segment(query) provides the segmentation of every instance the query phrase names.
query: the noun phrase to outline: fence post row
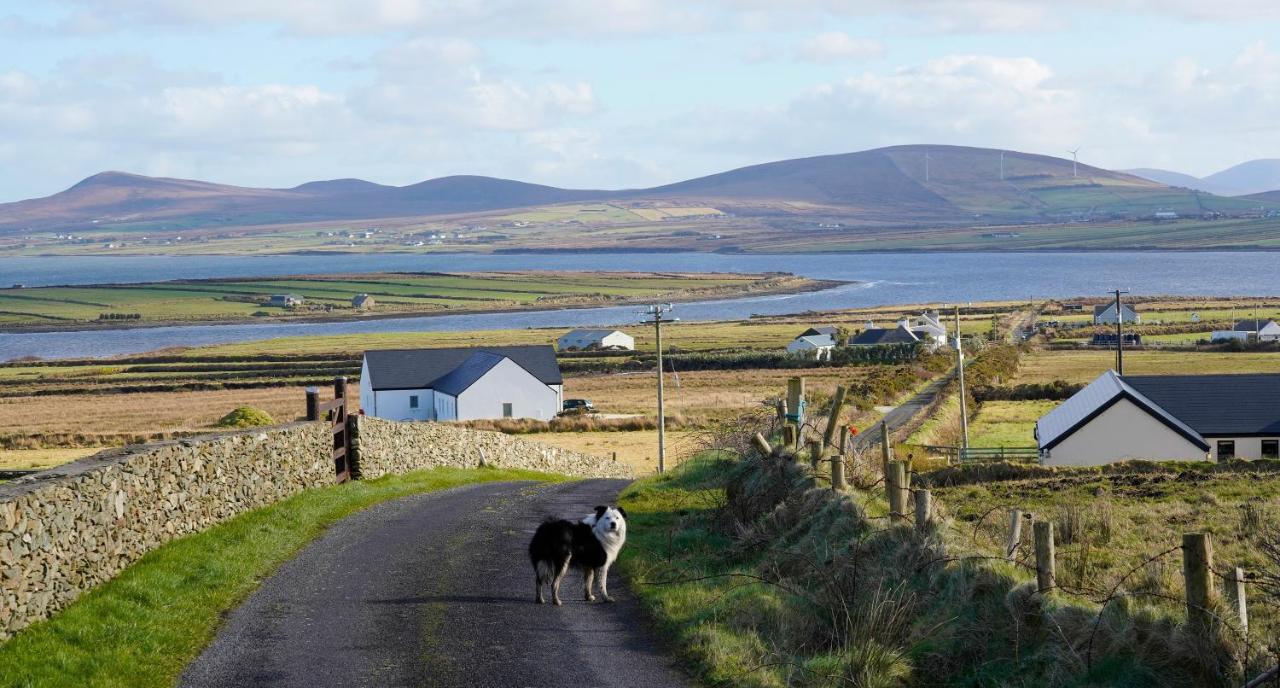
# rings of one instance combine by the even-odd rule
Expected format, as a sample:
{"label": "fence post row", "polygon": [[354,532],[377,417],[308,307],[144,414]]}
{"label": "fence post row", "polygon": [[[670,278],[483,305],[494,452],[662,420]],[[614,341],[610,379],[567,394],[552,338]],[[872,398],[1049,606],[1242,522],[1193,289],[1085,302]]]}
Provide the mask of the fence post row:
{"label": "fence post row", "polygon": [[906,482],[906,467],[903,462],[893,461],[888,464],[888,470],[886,474],[886,486],[891,520],[897,522],[905,521],[907,517],[907,495],[909,491]]}
{"label": "fence post row", "polygon": [[1022,510],[1014,509],[1010,511],[1010,528],[1009,535],[1006,547],[1006,559],[1012,562],[1015,558],[1016,552],[1020,544],[1023,515]]}

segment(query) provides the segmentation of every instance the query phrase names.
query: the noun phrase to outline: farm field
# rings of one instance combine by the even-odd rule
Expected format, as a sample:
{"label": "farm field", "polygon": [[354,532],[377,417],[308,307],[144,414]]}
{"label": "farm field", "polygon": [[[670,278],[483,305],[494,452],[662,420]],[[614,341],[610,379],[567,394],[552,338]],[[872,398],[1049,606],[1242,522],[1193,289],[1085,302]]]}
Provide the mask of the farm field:
{"label": "farm field", "polygon": [[11,450],[0,449],[0,470],[27,469],[42,469],[52,467],[91,455],[98,452],[99,448],[59,448],[51,449]]}
{"label": "farm field", "polygon": [[[523,435],[522,439],[596,455],[609,456],[616,451],[618,459],[632,467],[639,477],[657,472],[657,430],[642,430],[637,431],[601,432],[560,432]],[[694,431],[668,430],[666,434],[666,459],[668,469],[677,465],[698,448],[701,433]]]}
{"label": "farm field", "polygon": [[982,404],[970,420],[970,447],[1033,447],[1037,444],[1033,434],[1036,421],[1059,404],[1055,401],[989,401]]}
{"label": "farm field", "polygon": [[[1136,375],[1183,374],[1280,373],[1280,352],[1239,352],[1160,350],[1125,351],[1125,374]],[[1087,383],[1114,366],[1115,353],[1107,350],[1061,350],[1035,349],[1023,356],[1019,372],[1011,384],[1044,383],[1061,380],[1071,383]]]}
{"label": "farm field", "polygon": [[[429,273],[387,273],[367,275],[309,275],[228,280],[201,280],[138,284],[0,289],[0,327],[106,324],[152,324],[177,321],[193,322],[302,317],[321,318],[507,310],[624,303],[655,299],[678,300],[732,296],[749,293],[782,293],[819,288],[826,283],[783,275],[524,272],[451,274]],[[297,295],[303,300],[298,305],[271,304],[272,295]],[[351,299],[360,293],[373,297],[375,304],[363,310],[354,307]]]}

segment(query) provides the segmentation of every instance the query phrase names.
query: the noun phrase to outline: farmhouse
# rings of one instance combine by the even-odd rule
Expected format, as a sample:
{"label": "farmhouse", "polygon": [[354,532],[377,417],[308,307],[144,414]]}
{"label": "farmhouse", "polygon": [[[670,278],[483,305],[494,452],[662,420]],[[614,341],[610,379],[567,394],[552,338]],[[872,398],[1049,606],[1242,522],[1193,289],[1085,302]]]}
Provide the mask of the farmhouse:
{"label": "farmhouse", "polygon": [[281,307],[291,307],[301,305],[304,301],[303,297],[293,294],[279,294],[275,295],[271,295],[268,301],[267,305]]}
{"label": "farmhouse", "polygon": [[[1094,306],[1093,315],[1093,323],[1096,325],[1109,324],[1113,325],[1117,323],[1116,308],[1115,303],[1109,303]],[[1121,304],[1122,322],[1134,324],[1141,322],[1141,317],[1133,307],[1127,304]]]}
{"label": "farmhouse", "polygon": [[1096,465],[1131,459],[1166,460],[1213,460],[1280,458],[1280,374],[1140,376],[1122,376],[1110,370],[1037,421],[1035,433],[1044,465]]}
{"label": "farmhouse", "polygon": [[913,343],[919,342],[920,338],[900,322],[895,328],[889,329],[876,327],[870,322],[868,328],[851,338],[848,343],[849,346],[875,346],[892,344]]}
{"label": "farmhouse", "polygon": [[947,330],[941,323],[939,315],[936,311],[927,311],[919,317],[900,321],[899,325],[904,325],[921,340],[930,343],[931,349],[947,345]]}
{"label": "farmhouse", "polygon": [[552,346],[539,345],[493,347],[390,350],[365,351],[360,387],[361,410],[367,415],[394,420],[422,420],[437,421],[512,418],[552,419],[563,407],[563,380]]}
{"label": "farmhouse", "polygon": [[634,350],[635,346],[633,337],[618,330],[598,329],[574,329],[560,337],[557,341],[557,347],[560,351],[592,349],[627,350]]}
{"label": "farmhouse", "polygon": [[1211,336],[1211,341],[1226,341],[1230,340],[1251,341],[1275,341],[1280,340],[1280,325],[1273,320],[1248,319],[1236,322],[1230,330],[1214,330]]}
{"label": "farmhouse", "polygon": [[787,345],[786,351],[792,355],[819,360],[830,360],[832,352],[836,345],[834,335],[824,334],[816,334],[808,335],[802,334]]}
{"label": "farmhouse", "polygon": [[351,304],[354,309],[361,310],[366,310],[371,309],[377,304],[374,298],[368,294],[358,294],[351,299]]}

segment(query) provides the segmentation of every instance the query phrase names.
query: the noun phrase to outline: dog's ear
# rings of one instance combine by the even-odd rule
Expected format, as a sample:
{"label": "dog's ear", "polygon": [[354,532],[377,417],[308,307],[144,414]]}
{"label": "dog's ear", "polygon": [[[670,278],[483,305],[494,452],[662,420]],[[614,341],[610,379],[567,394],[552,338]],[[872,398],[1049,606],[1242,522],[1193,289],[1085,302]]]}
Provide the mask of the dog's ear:
{"label": "dog's ear", "polygon": [[628,518],[625,509],[620,506],[614,508],[620,513],[624,520]]}
{"label": "dog's ear", "polygon": [[604,516],[609,507],[605,506],[597,505],[594,509],[597,520],[598,519]]}

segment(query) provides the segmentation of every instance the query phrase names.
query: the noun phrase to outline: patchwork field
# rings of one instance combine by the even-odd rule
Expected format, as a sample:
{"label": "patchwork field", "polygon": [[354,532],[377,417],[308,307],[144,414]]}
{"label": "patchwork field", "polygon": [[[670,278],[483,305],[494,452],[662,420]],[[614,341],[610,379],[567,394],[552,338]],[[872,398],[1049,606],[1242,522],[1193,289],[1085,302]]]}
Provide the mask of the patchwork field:
{"label": "patchwork field", "polygon": [[[0,288],[0,326],[12,327],[99,324],[140,324],[179,321],[221,321],[291,317],[331,318],[378,314],[419,314],[526,309],[621,303],[661,299],[674,300],[727,297],[749,293],[784,293],[818,288],[825,283],[784,275],[523,272],[519,273],[390,273],[359,275],[312,275],[236,280],[202,280],[72,287]],[[359,294],[371,295],[374,303],[363,309],[354,308],[352,299]],[[272,296],[301,296],[298,304],[273,303]]]}

